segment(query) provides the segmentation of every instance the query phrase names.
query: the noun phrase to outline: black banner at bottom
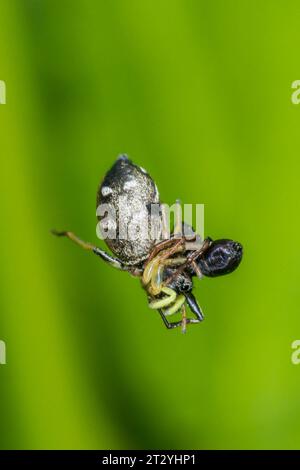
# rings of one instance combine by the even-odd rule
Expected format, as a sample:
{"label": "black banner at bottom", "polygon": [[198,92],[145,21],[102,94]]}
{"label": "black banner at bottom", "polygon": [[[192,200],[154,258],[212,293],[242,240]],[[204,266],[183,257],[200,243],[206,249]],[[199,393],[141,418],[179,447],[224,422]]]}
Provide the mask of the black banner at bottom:
{"label": "black banner at bottom", "polygon": [[300,462],[300,451],[279,451],[247,450],[243,451],[225,450],[154,450],[145,451],[139,450],[35,450],[2,450],[0,453],[0,467],[4,468],[11,465],[29,465],[50,466],[59,464],[64,465],[81,465],[97,468],[98,466],[119,465],[129,468],[135,468],[141,465],[199,465],[207,463],[236,463],[241,462],[253,463],[257,462],[262,463],[270,463],[274,460],[277,464],[281,461],[286,463],[286,457],[292,458]]}

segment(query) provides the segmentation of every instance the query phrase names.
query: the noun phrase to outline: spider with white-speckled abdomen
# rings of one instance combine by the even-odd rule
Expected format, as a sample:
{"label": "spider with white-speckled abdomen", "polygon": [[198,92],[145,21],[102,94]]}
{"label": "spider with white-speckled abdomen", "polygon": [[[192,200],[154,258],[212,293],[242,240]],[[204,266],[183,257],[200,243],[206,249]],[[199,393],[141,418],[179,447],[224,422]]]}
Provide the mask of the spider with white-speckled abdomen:
{"label": "spider with white-speckled abdomen", "polygon": [[[67,231],[53,231],[54,235],[67,237],[82,247],[93,252],[114,267],[139,277],[148,297],[150,309],[158,310],[167,328],[171,329],[181,326],[184,333],[187,324],[198,323],[203,320],[203,314],[192,292],[193,286],[193,277],[214,277],[230,273],[236,269],[242,258],[242,245],[232,240],[224,239],[212,241],[209,237],[204,240],[194,234],[188,236],[183,234],[183,223],[175,210],[174,230],[170,235],[167,229],[168,223],[163,203],[161,204],[157,187],[150,175],[142,168],[131,162],[126,155],[121,155],[106,175],[97,193],[97,209],[105,207],[103,212],[97,210],[101,233],[105,234],[105,241],[115,256],[111,255],[99,248],[78,238],[74,233]],[[124,236],[124,231],[128,236],[128,227],[139,227],[133,237]],[[181,312],[181,321],[169,322],[168,317]],[[195,318],[186,318],[186,303],[194,314]],[[154,225],[160,228],[154,237],[148,235]],[[152,206],[160,208],[153,215]]]}

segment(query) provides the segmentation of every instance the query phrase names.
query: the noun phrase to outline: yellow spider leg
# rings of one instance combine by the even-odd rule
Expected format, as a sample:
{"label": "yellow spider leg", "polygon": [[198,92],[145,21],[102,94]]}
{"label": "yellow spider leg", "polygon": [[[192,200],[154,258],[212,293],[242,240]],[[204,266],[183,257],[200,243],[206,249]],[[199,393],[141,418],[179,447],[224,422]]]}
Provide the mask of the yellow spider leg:
{"label": "yellow spider leg", "polygon": [[93,251],[93,250],[95,247],[91,244],[82,240],[78,237],[72,232],[69,231],[61,232],[54,230],[51,231],[54,235],[59,236],[65,236],[80,246],[84,249]]}
{"label": "yellow spider leg", "polygon": [[173,266],[175,266],[183,264],[186,262],[186,258],[182,257],[177,257],[179,258],[171,258],[164,261],[164,265]]}
{"label": "yellow spider leg", "polygon": [[186,333],[187,319],[185,304],[183,304],[181,308],[182,315],[182,319],[181,328],[182,333]]}
{"label": "yellow spider leg", "polygon": [[158,265],[158,260],[159,259],[155,258],[150,262],[148,263],[143,273],[142,279],[142,283],[145,285],[146,285],[150,282],[153,275],[153,272],[156,267],[157,263]]}
{"label": "yellow spider leg", "polygon": [[163,264],[159,264],[155,270],[153,272],[153,276],[151,280],[151,287],[149,290],[151,295],[155,296],[159,295],[161,291],[163,286],[162,283],[162,279],[164,266]]}
{"label": "yellow spider leg", "polygon": [[166,307],[175,301],[177,295],[175,291],[172,289],[166,287],[162,287],[161,292],[165,293],[167,295],[161,299],[155,300],[149,303],[149,307],[152,309],[160,309],[164,307]]}
{"label": "yellow spider leg", "polygon": [[185,296],[182,294],[180,294],[177,298],[173,305],[164,311],[164,315],[167,316],[173,315],[179,311],[185,302]]}
{"label": "yellow spider leg", "polygon": [[150,281],[152,276],[153,270],[156,264],[156,263],[160,263],[164,261],[170,257],[174,254],[184,250],[184,244],[183,239],[178,239],[177,241],[176,239],[174,244],[171,248],[163,250],[160,251],[159,254],[149,261],[148,262],[144,270],[143,276],[142,277],[142,281],[144,285],[147,285]]}
{"label": "yellow spider leg", "polygon": [[154,266],[153,266],[151,278],[151,287],[148,289],[151,295],[156,296],[160,293],[163,285],[163,272],[164,268],[166,265],[171,266],[176,266],[185,263],[186,259],[186,258],[181,257],[181,258],[172,259],[168,259],[163,261],[158,261],[158,263]]}

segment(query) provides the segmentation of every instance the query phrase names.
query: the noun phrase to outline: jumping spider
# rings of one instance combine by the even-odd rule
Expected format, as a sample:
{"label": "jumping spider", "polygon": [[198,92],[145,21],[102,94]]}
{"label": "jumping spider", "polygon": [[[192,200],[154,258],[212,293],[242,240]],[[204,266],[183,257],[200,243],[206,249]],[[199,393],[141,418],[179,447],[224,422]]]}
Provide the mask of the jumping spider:
{"label": "jumping spider", "polygon": [[[242,257],[242,247],[240,243],[227,239],[213,240],[209,238],[202,240],[196,235],[189,236],[183,235],[183,224],[176,210],[174,229],[172,233],[168,233],[168,224],[164,207],[160,202],[158,190],[153,180],[145,170],[132,163],[125,155],[120,155],[106,175],[97,193],[97,208],[103,206],[115,216],[114,220],[97,211],[101,232],[106,234],[105,242],[116,258],[99,248],[78,238],[74,233],[67,231],[61,232],[53,231],[54,235],[67,237],[85,249],[93,252],[115,268],[125,271],[141,279],[141,283],[147,294],[150,308],[158,310],[168,330],[181,326],[184,333],[188,324],[197,323],[203,320],[203,314],[192,292],[193,286],[193,277],[214,277],[230,273],[238,267]],[[121,231],[132,223],[137,221],[148,227],[153,223],[153,216],[150,211],[150,205],[158,205],[160,209],[157,218],[161,228],[158,238],[146,237],[144,233],[137,233],[133,240],[121,236]],[[169,322],[167,317],[181,312],[181,321]],[[187,318],[186,311],[186,303],[194,314],[196,318]]]}

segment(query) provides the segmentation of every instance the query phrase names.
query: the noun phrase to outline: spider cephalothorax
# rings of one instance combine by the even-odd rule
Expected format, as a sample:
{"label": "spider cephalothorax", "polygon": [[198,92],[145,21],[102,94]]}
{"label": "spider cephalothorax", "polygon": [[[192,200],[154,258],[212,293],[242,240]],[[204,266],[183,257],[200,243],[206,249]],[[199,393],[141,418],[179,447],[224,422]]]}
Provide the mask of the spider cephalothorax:
{"label": "spider cephalothorax", "polygon": [[242,246],[240,243],[225,239],[212,241],[210,245],[202,256],[198,260],[197,264],[203,275],[210,277],[214,277],[231,273],[237,268],[240,263],[242,256]]}
{"label": "spider cephalothorax", "polygon": [[[71,232],[52,232],[57,236],[66,236],[84,248],[92,251],[114,267],[139,277],[148,297],[149,307],[159,312],[167,328],[174,328],[181,326],[184,332],[188,323],[197,323],[203,320],[203,314],[192,292],[193,286],[193,277],[214,277],[230,273],[236,269],[242,259],[242,246],[237,242],[225,239],[213,241],[209,238],[202,240],[195,234],[184,235],[183,224],[175,211],[175,223],[173,232],[169,234],[167,229],[168,225],[164,208],[160,201],[158,190],[153,180],[145,170],[132,163],[125,155],[121,155],[106,175],[97,192],[97,212],[100,232],[106,243],[117,258],[112,256],[99,248],[83,241]],[[181,321],[169,322],[167,317],[181,312]],[[194,314],[196,318],[186,318],[186,303]],[[152,211],[153,206],[156,210]]]}

